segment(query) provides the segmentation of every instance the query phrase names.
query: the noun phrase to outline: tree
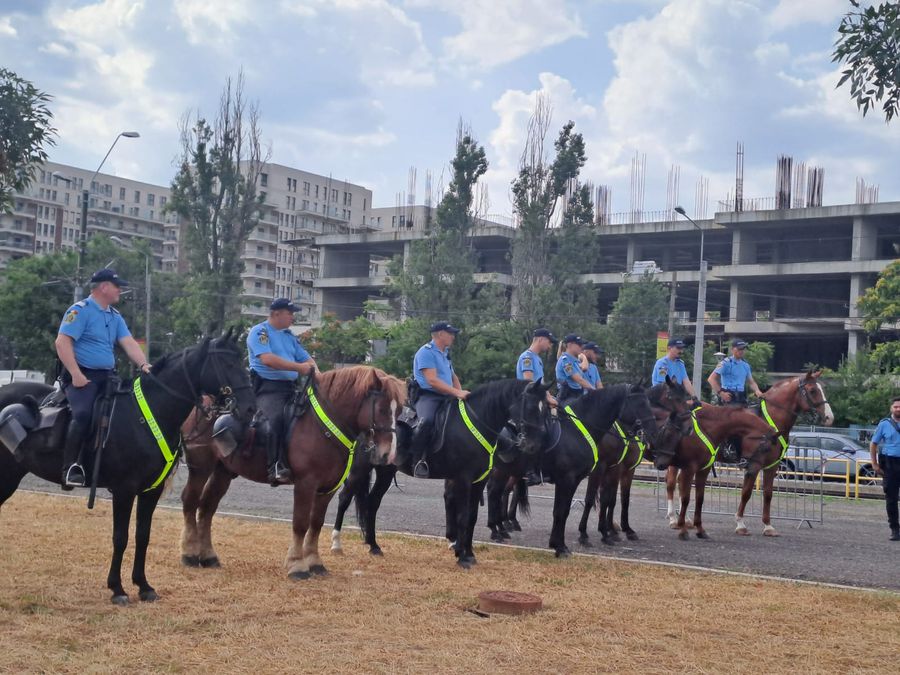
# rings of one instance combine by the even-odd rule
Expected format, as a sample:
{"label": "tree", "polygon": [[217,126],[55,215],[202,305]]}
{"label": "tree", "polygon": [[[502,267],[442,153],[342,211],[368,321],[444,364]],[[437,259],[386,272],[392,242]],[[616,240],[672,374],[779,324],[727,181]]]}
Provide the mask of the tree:
{"label": "tree", "polygon": [[259,175],[270,154],[262,148],[258,104],[245,100],[243,72],[233,81],[229,77],[223,89],[216,118],[212,124],[199,115],[191,122],[187,115],[183,118],[181,131],[182,151],[179,170],[172,183],[172,194],[166,209],[177,214],[186,224],[185,252],[190,264],[190,282],[185,296],[176,303],[184,316],[193,318],[181,327],[182,331],[192,330],[196,335],[218,332],[224,327],[230,316],[239,313],[243,247],[250,232],[257,226],[265,195],[257,192]]}
{"label": "tree", "polygon": [[668,321],[668,287],[647,275],[637,281],[624,284],[609,316],[608,324],[604,328],[602,342],[605,346],[608,363],[613,365],[629,379],[635,381],[641,378],[648,380],[656,358],[656,332],[666,329]]}
{"label": "tree", "polygon": [[25,190],[33,180],[37,165],[47,160],[47,154],[44,148],[55,144],[56,129],[51,126],[52,114],[48,107],[51,97],[38,89],[30,82],[19,77],[14,72],[0,67],[0,210],[10,210],[13,193]]}
{"label": "tree", "polygon": [[430,339],[428,330],[430,323],[428,319],[414,318],[396,323],[387,330],[387,352],[384,356],[374,359],[373,364],[389,373],[402,378],[408,378],[412,373],[412,364],[414,356],[417,350]]}
{"label": "tree", "polygon": [[864,329],[873,337],[886,325],[893,327],[893,338],[873,345],[872,352],[873,359],[887,372],[900,370],[900,342],[896,339],[897,326],[900,321],[900,260],[895,260],[883,270],[874,286],[869,287],[857,303],[863,322]]}
{"label": "tree", "polygon": [[855,356],[846,358],[836,371],[826,371],[827,385],[827,396],[835,416],[834,426],[843,427],[853,424],[873,425],[886,415],[889,409],[891,399],[900,388],[900,368],[886,372],[871,352],[859,351]]}
{"label": "tree", "polygon": [[321,326],[306,331],[301,338],[305,347],[314,357],[320,369],[325,370],[332,368],[339,364],[357,364],[365,362],[371,351],[370,346],[372,340],[383,338],[385,331],[363,316],[347,321],[340,321],[332,314],[326,314]]}
{"label": "tree", "polygon": [[855,99],[864,116],[880,102],[887,122],[900,112],[900,13],[900,3],[893,1],[863,8],[858,0],[849,0],[854,8],[844,16],[838,29],[839,34],[832,57],[834,62],[844,63],[848,66],[843,72],[838,87],[849,81],[851,98]]}

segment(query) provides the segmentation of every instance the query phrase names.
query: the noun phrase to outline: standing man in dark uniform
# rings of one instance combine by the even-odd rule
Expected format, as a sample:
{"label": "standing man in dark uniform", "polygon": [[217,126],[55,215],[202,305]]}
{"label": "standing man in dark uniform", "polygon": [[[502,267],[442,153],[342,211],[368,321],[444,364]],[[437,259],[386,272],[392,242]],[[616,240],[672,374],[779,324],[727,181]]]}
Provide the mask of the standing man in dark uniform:
{"label": "standing man in dark uniform", "polygon": [[[885,495],[886,509],[891,532],[890,541],[900,541],[900,508],[897,503],[900,498],[900,397],[895,397],[892,402],[889,416],[880,421],[870,443],[871,462],[876,474],[883,475],[883,488]],[[880,444],[881,452],[877,453]]]}
{"label": "standing man in dark uniform", "polygon": [[114,345],[119,345],[131,361],[144,372],[149,372],[150,367],[141,348],[131,335],[120,313],[112,306],[119,302],[121,288],[129,285],[112,269],[106,268],[96,272],[91,279],[91,292],[89,296],[71,306],[64,315],[55,342],[56,352],[65,369],[60,379],[72,412],[63,452],[62,485],[64,490],[85,486],[86,480],[84,469],[79,460],[84,442],[91,429],[94,404],[97,398],[104,391],[106,381],[115,371]]}
{"label": "standing man in dark uniform", "polygon": [[415,405],[418,420],[411,444],[411,452],[414,469],[413,473],[416,478],[427,478],[431,475],[425,458],[434,426],[434,417],[440,405],[449,397],[464,400],[470,392],[461,388],[460,382],[452,367],[449,350],[460,330],[447,322],[437,322],[432,325],[430,329],[432,339],[416,352],[413,363],[413,375],[421,391]]}
{"label": "standing man in dark uniform", "polygon": [[264,416],[261,429],[265,438],[269,482],[273,486],[292,482],[292,477],[288,462],[284,460],[283,447],[287,431],[284,419],[284,408],[293,395],[295,383],[299,375],[316,374],[318,370],[315,362],[290,330],[295,312],[299,309],[286,298],[278,298],[271,303],[269,318],[251,328],[247,341],[250,367],[258,409]]}
{"label": "standing man in dark uniform", "polygon": [[709,376],[708,380],[713,392],[717,394],[722,404],[739,404],[743,405],[747,404],[746,385],[749,384],[752,393],[758,397],[762,397],[762,393],[752,376],[750,365],[743,358],[747,346],[746,342],[740,339],[733,339],[731,347],[731,356],[724,359]]}

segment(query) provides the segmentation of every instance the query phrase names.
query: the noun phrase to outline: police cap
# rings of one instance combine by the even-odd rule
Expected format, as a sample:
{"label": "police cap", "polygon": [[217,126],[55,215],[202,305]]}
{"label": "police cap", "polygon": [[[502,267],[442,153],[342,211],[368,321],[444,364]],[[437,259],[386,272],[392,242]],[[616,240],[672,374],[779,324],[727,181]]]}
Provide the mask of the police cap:
{"label": "police cap", "polygon": [[734,348],[744,349],[748,346],[747,342],[741,339],[736,338],[732,340],[731,345]]}
{"label": "police cap", "polygon": [[431,325],[430,332],[433,333],[444,331],[452,334],[456,334],[460,332],[460,329],[445,321],[439,321],[441,322],[436,322]]}
{"label": "police cap", "polygon": [[299,307],[290,302],[289,298],[277,298],[270,304],[269,311],[288,310],[293,313],[299,311]]}
{"label": "police cap", "polygon": [[553,342],[555,342],[556,338],[549,329],[543,328],[538,328],[533,331],[533,337],[538,338],[543,337],[548,339]]}
{"label": "police cap", "polygon": [[667,347],[673,347],[684,348],[685,344],[683,340],[679,338],[672,337],[668,340]]}
{"label": "police cap", "polygon": [[90,280],[90,283],[97,284],[104,282],[110,282],[114,284],[118,287],[128,287],[128,282],[118,276],[115,270],[110,268],[104,268],[94,273]]}
{"label": "police cap", "polygon": [[563,339],[563,343],[575,343],[581,346],[585,345],[584,344],[584,340],[576,334],[567,334]]}
{"label": "police cap", "polygon": [[604,353],[604,350],[597,343],[592,341],[588,341],[583,344],[583,348],[586,350],[591,350],[598,354]]}

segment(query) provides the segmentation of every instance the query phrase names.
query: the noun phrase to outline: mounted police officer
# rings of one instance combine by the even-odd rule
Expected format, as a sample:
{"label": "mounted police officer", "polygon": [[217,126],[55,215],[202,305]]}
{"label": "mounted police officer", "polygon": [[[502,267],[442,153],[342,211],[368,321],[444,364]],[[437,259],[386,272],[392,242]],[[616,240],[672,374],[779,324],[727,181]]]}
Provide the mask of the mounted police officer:
{"label": "mounted police officer", "polygon": [[743,358],[748,343],[740,339],[734,339],[731,344],[731,356],[724,359],[709,376],[708,381],[713,391],[718,397],[721,404],[747,404],[746,385],[749,384],[751,390],[754,395],[761,397],[762,393],[752,376],[750,365]]}
{"label": "mounted police officer", "polygon": [[247,339],[250,368],[258,409],[265,418],[261,425],[266,447],[269,482],[274,486],[291,482],[292,478],[289,463],[285,461],[283,448],[287,431],[284,418],[285,407],[293,395],[295,383],[299,375],[318,374],[317,365],[295,335],[290,330],[295,312],[299,309],[286,298],[278,298],[271,302],[269,319],[252,327]]}
{"label": "mounted police officer", "polygon": [[150,367],[141,348],[131,335],[121,314],[113,307],[120,299],[121,288],[128,285],[113,269],[105,268],[96,272],[90,279],[91,291],[89,296],[71,306],[62,319],[55,342],[56,353],[65,369],[60,379],[72,412],[63,452],[62,486],[65,490],[85,486],[86,480],[84,469],[79,460],[83,444],[91,430],[94,404],[105,388],[105,383],[115,371],[114,345],[119,345],[130,360],[144,372],[149,372]]}
{"label": "mounted police officer", "polygon": [[581,396],[587,391],[595,389],[584,376],[580,368],[578,357],[582,353],[584,341],[578,336],[574,334],[567,334],[561,345],[562,350],[557,362],[555,371],[557,380],[558,393],[557,397],[560,406],[564,406]]}
{"label": "mounted police officer", "polygon": [[870,450],[872,465],[876,473],[883,476],[883,488],[885,495],[886,509],[891,532],[890,541],[900,541],[900,509],[898,509],[898,497],[900,497],[900,397],[895,397],[892,401],[889,416],[880,421],[871,439]]}
{"label": "mounted police officer", "polygon": [[[543,328],[538,328],[533,331],[533,338],[529,347],[519,355],[516,365],[516,379],[527,381],[541,381],[544,376],[544,366],[541,354],[549,352],[556,339],[550,330]],[[524,476],[529,486],[541,484],[542,480],[533,467],[527,470]],[[551,395],[548,390],[546,395],[547,401],[554,409],[558,404],[557,399]]]}
{"label": "mounted police officer", "polygon": [[414,476],[418,478],[428,478],[430,474],[428,465],[425,459],[434,427],[434,417],[440,405],[450,397],[464,400],[470,392],[461,388],[460,382],[453,369],[449,351],[460,329],[447,322],[437,322],[432,325],[430,329],[432,339],[416,352],[413,362],[413,373],[420,390],[415,406],[418,419],[411,445],[411,452],[414,468]]}
{"label": "mounted police officer", "polygon": [[688,376],[682,357],[686,344],[679,338],[673,337],[668,340],[666,355],[657,360],[653,368],[651,379],[652,385],[664,384],[667,376],[674,382],[683,386],[688,394],[692,397],[696,396],[692,383]]}
{"label": "mounted police officer", "polygon": [[603,385],[601,380],[601,376],[598,365],[599,360],[604,351],[596,342],[588,341],[583,346],[583,355],[586,360],[586,368],[583,370],[585,378],[591,385],[595,389],[602,389]]}

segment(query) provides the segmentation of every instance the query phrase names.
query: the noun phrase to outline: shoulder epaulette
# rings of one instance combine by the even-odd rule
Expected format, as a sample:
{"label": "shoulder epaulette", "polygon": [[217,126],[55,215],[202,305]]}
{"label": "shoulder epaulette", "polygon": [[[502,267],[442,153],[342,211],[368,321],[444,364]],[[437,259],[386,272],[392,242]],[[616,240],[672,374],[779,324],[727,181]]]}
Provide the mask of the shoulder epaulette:
{"label": "shoulder epaulette", "polygon": [[84,307],[88,306],[87,305],[86,301],[82,300],[74,303],[74,306]]}
{"label": "shoulder epaulette", "polygon": [[118,310],[114,307],[110,307],[112,313],[116,314],[120,314],[119,310]]}

